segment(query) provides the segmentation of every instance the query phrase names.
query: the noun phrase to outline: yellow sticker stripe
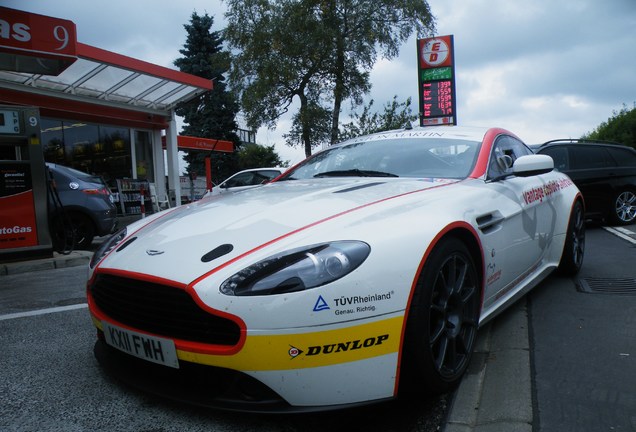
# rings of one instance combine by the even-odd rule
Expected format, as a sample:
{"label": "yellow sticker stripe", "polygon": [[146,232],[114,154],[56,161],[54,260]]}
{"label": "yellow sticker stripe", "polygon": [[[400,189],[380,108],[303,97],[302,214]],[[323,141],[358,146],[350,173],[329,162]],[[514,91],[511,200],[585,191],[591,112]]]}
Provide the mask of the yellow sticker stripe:
{"label": "yellow sticker stripe", "polygon": [[399,348],[403,317],[402,316],[364,324],[317,332],[276,335],[248,335],[241,351],[233,355],[211,355],[178,350],[178,359],[203,364],[247,371],[283,370],[309,368],[356,361],[397,352]]}

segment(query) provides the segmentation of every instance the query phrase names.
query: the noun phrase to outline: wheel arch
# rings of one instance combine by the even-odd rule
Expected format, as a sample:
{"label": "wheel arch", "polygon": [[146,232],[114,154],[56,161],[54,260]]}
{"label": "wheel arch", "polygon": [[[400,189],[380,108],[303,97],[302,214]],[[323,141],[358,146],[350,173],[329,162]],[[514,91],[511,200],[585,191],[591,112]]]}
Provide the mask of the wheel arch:
{"label": "wheel arch", "polygon": [[431,253],[440,242],[450,238],[455,238],[464,243],[475,262],[475,266],[478,273],[479,287],[481,300],[480,311],[483,306],[484,286],[484,265],[485,259],[483,255],[483,249],[477,231],[468,223],[464,221],[458,221],[448,225],[437,234],[429,243],[421,259],[411,285],[403,321],[399,352],[398,353],[398,369],[396,375],[394,394],[396,397],[399,393],[400,381],[400,377],[403,372],[402,367],[405,344],[405,339],[411,304],[417,284],[427,260]]}
{"label": "wheel arch", "polygon": [[453,237],[458,239],[466,245],[472,257],[475,261],[475,265],[478,272],[478,276],[480,281],[480,293],[482,297],[482,303],[483,305],[484,283],[484,267],[485,259],[483,255],[483,249],[478,235],[475,229],[469,223],[462,221],[454,222],[448,225],[437,234],[430,242],[421,259],[411,284],[405,315],[405,324],[408,317],[408,313],[415,288],[425,264],[430,254],[439,243],[445,239]]}

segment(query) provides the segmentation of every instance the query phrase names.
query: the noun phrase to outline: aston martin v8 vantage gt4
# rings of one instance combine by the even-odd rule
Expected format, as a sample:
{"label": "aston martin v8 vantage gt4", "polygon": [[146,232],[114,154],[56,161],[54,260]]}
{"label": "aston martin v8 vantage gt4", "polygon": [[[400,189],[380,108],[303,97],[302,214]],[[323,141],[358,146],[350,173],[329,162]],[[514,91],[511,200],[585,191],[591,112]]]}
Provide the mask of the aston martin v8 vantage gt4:
{"label": "aston martin v8 vantage gt4", "polygon": [[356,138],[321,150],[264,187],[208,198],[152,215],[113,235],[94,255],[90,265],[87,292],[90,312],[98,335],[94,352],[103,369],[140,389],[187,402],[228,409],[277,412],[342,408],[406,395],[447,392],[460,381],[471,357],[479,327],[536,285],[555,269],[574,275],[582,265],[585,241],[584,202],[577,188],[566,175],[553,170],[553,161],[548,155],[537,155],[507,130],[444,126],[390,131]]}

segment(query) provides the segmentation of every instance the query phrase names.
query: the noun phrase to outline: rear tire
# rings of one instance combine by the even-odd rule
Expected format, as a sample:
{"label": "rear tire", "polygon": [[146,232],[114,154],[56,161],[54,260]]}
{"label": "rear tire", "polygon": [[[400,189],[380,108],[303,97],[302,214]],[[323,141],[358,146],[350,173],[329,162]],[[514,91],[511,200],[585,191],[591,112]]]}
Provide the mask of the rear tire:
{"label": "rear tire", "polygon": [[583,262],[585,247],[585,220],[583,206],[581,202],[577,201],[574,205],[571,213],[566,234],[566,238],[563,251],[558,269],[560,273],[566,276],[575,276],[579,271]]}
{"label": "rear tire", "polygon": [[402,361],[400,384],[400,393],[405,394],[424,394],[428,395],[448,392],[458,385],[470,362],[477,335],[481,298],[479,276],[473,259],[464,243],[453,237],[441,240],[428,257],[416,285],[408,315]]}
{"label": "rear tire", "polygon": [[71,213],[69,216],[75,240],[75,249],[90,249],[94,236],[95,229],[92,220],[84,214],[78,213]]}
{"label": "rear tire", "polygon": [[611,222],[616,225],[628,225],[634,223],[636,220],[636,192],[626,189],[617,193],[612,201],[613,205],[611,216]]}

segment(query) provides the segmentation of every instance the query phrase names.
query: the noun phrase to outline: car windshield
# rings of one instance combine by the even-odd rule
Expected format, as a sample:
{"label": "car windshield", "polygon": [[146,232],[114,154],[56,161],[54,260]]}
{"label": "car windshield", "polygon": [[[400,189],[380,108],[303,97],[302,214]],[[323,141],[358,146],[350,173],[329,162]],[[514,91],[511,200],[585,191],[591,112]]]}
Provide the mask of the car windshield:
{"label": "car windshield", "polygon": [[462,179],[469,175],[475,163],[479,142],[465,140],[434,138],[399,138],[351,142],[334,146],[309,158],[284,176],[281,180],[291,180],[328,177],[401,177],[424,178],[447,178]]}

